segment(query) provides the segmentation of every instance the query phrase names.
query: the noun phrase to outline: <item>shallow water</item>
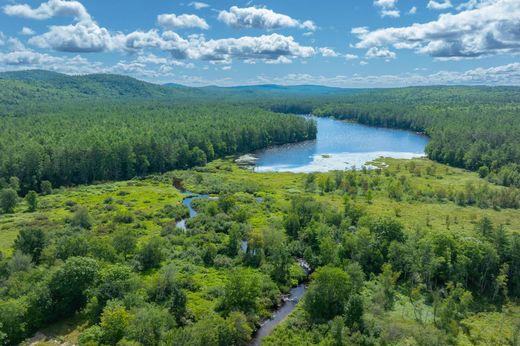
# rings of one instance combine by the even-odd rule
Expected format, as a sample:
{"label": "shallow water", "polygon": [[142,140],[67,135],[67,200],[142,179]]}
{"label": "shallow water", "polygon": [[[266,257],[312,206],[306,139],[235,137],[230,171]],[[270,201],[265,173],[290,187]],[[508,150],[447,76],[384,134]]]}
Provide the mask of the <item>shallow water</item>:
{"label": "shallow water", "polygon": [[411,158],[424,156],[428,137],[409,131],[372,127],[330,118],[311,117],[317,121],[318,132],[316,140],[274,147],[259,151],[254,155],[258,158],[254,168],[256,172],[322,172],[336,170],[350,169],[354,166],[359,168],[380,157],[405,158]]}
{"label": "shallow water", "polygon": [[[186,195],[190,195],[190,197],[187,197],[183,199],[182,204],[187,207],[189,211],[189,215],[188,219],[195,217],[197,215],[197,211],[193,208],[191,202],[195,199],[203,198],[207,198],[210,196],[208,195],[202,194],[204,195],[200,195],[187,191],[186,191],[181,194]],[[176,226],[182,229],[186,230],[186,223],[187,219],[182,219],[176,223]]]}
{"label": "shallow water", "polygon": [[305,287],[303,283],[290,290],[290,293],[284,303],[275,313],[271,318],[265,321],[257,331],[253,339],[249,345],[253,346],[257,346],[261,344],[261,340],[265,337],[270,335],[276,326],[282,322],[294,309],[296,305],[302,297],[305,291]]}

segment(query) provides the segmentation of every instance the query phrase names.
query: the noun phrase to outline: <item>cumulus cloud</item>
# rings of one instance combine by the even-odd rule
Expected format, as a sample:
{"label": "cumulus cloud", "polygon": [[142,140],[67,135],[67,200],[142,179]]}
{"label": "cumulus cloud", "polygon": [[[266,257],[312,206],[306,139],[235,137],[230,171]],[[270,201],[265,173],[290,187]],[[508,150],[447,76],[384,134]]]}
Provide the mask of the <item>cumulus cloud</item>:
{"label": "cumulus cloud", "polygon": [[198,10],[209,7],[209,4],[202,2],[191,2],[190,1],[189,6],[191,6]]}
{"label": "cumulus cloud", "polygon": [[45,53],[38,52],[25,47],[17,38],[9,37],[5,42],[8,48],[8,52],[0,52],[0,70],[36,69],[45,69],[77,74],[82,73],[90,73],[97,72],[101,65],[99,63],[91,62],[80,56],[69,57],[55,56]]}
{"label": "cumulus cloud", "polygon": [[344,56],[346,60],[354,60],[359,58],[358,55],[347,53],[349,54],[345,54],[345,56]]}
{"label": "cumulus cloud", "polygon": [[403,27],[392,27],[370,31],[365,28],[353,28],[352,33],[358,36],[359,41],[354,47],[368,49],[374,47],[383,48],[392,46],[397,49],[411,49],[419,53],[427,54],[433,57],[444,59],[469,58],[504,53],[516,53],[520,52],[520,5],[519,0],[489,0],[480,3],[477,8],[453,14],[449,13],[441,14],[437,20],[430,22]]}
{"label": "cumulus cloud", "polygon": [[222,10],[218,16],[218,20],[229,26],[236,28],[252,28],[267,29],[290,28],[298,28],[313,31],[317,29],[316,25],[312,21],[308,20],[302,22],[289,16],[275,12],[269,9],[253,7],[244,8],[240,8],[236,6],[232,6],[228,11]]}
{"label": "cumulus cloud", "polygon": [[214,40],[206,40],[203,38],[197,38],[190,40],[189,56],[196,59],[212,61],[226,61],[234,58],[242,60],[250,59],[261,60],[268,62],[287,62],[291,58],[307,58],[315,55],[315,50],[311,47],[302,46],[296,42],[292,36],[285,36],[277,34],[257,36],[256,37],[246,36],[238,38],[230,38]]}
{"label": "cumulus cloud", "polygon": [[0,65],[33,65],[42,66],[50,64],[61,63],[63,62],[63,59],[45,54],[40,53],[29,50],[25,50],[21,51],[15,51],[4,53],[0,53]]}
{"label": "cumulus cloud", "polygon": [[453,7],[453,6],[450,0],[444,0],[440,1],[430,0],[427,5],[428,10],[429,9],[436,10],[444,10]]}
{"label": "cumulus cloud", "polygon": [[386,48],[371,47],[367,52],[365,56],[370,59],[375,58],[395,59],[396,55],[396,53],[391,51]]}
{"label": "cumulus cloud", "polygon": [[26,36],[30,36],[35,35],[34,29],[33,31],[31,28],[27,27],[23,27],[19,34],[22,35]]}
{"label": "cumulus cloud", "polygon": [[69,16],[73,17],[79,21],[87,20],[91,20],[91,18],[84,6],[78,1],[54,0],[49,0],[38,7],[34,8],[26,4],[16,4],[3,6],[4,13],[10,16],[17,16],[31,19],[42,20],[48,19],[57,16]]}
{"label": "cumulus cloud", "polygon": [[417,8],[418,7],[414,6],[409,10],[408,14],[412,15],[417,13]]}
{"label": "cumulus cloud", "polygon": [[76,24],[63,26],[51,26],[49,31],[41,35],[30,38],[29,43],[41,48],[47,48],[64,52],[81,52],[85,53],[94,52],[99,52],[116,49],[118,45],[116,41],[121,35],[114,36],[105,28],[100,27],[93,22],[80,22]]}
{"label": "cumulus cloud", "polygon": [[396,7],[397,1],[399,0],[374,0],[374,6],[378,7],[380,12],[381,17],[391,17],[396,18],[400,16],[400,12]]}
{"label": "cumulus cloud", "polygon": [[209,25],[207,23],[204,19],[192,14],[183,14],[178,16],[174,14],[162,14],[157,17],[158,24],[166,28],[197,28],[205,30],[209,29]]}
{"label": "cumulus cloud", "polygon": [[333,50],[333,49],[325,47],[318,49],[319,53],[324,57],[337,57],[340,55]]}
{"label": "cumulus cloud", "polygon": [[260,60],[273,63],[287,63],[292,58],[308,58],[315,54],[314,48],[303,46],[296,42],[293,37],[276,34],[257,36],[245,36],[237,38],[213,39],[208,40],[202,35],[190,35],[187,40],[174,32],[168,31],[162,33],[152,30],[147,32],[135,32],[128,35],[124,38],[124,47],[128,50],[141,50],[147,48],[156,48],[168,52],[176,59],[186,59],[203,60],[212,62],[229,63],[234,59],[245,60]]}

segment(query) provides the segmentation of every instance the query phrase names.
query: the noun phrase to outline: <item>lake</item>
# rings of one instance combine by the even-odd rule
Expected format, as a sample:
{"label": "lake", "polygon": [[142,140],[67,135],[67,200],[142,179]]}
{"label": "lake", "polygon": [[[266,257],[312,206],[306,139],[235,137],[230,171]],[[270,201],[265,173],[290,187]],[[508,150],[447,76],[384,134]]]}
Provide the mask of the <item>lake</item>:
{"label": "lake", "polygon": [[425,147],[429,140],[426,136],[409,131],[373,127],[329,118],[309,117],[316,120],[318,132],[316,140],[273,147],[254,153],[257,158],[254,169],[257,172],[321,172],[350,169],[354,166],[359,168],[380,157],[403,158],[407,159],[425,156]]}

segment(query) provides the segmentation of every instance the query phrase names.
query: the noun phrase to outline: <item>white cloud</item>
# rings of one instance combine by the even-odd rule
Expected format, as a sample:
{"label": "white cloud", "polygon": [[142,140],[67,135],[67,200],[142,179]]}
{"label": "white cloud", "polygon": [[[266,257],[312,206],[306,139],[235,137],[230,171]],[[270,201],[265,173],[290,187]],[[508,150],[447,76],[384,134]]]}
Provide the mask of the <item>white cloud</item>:
{"label": "white cloud", "polygon": [[360,36],[361,35],[365,35],[365,34],[369,33],[369,31],[367,27],[354,27],[356,28],[352,28],[351,31],[352,34]]}
{"label": "white cloud", "polygon": [[346,60],[354,60],[359,58],[358,55],[352,54],[345,54],[345,56],[344,56]]}
{"label": "white cloud", "polygon": [[82,52],[86,53],[93,52],[99,52],[117,49],[118,45],[116,41],[123,35],[112,36],[110,32],[105,28],[100,27],[93,22],[80,22],[76,24],[63,26],[51,26],[49,31],[41,35],[30,38],[29,43],[42,48],[49,48],[57,51],[70,52]]}
{"label": "white cloud", "polygon": [[391,17],[395,18],[400,17],[400,12],[396,7],[397,1],[399,0],[374,0],[374,6],[378,7],[379,8],[381,17]]}
{"label": "white cloud", "polygon": [[192,14],[183,14],[178,16],[174,14],[162,14],[157,17],[158,23],[162,26],[166,28],[197,28],[205,30],[209,29],[209,25],[207,23],[204,19]]}
{"label": "white cloud", "polygon": [[475,8],[478,7],[479,3],[479,1],[477,0],[470,0],[468,1],[460,4],[456,9],[460,11],[461,10],[470,10]]}
{"label": "white cloud", "polygon": [[63,59],[58,57],[51,56],[47,54],[40,53],[29,50],[19,51],[15,51],[4,53],[0,53],[0,65],[35,65],[42,66],[48,64],[63,63]]}
{"label": "white cloud", "polygon": [[429,9],[436,10],[444,10],[453,7],[453,6],[450,0],[444,0],[440,1],[430,0],[427,5],[428,10]]}
{"label": "white cloud", "polygon": [[124,40],[124,49],[137,51],[148,48],[156,48],[168,52],[176,59],[184,59],[203,60],[212,62],[229,63],[232,59],[247,60],[261,60],[265,62],[287,63],[292,58],[308,58],[315,54],[314,48],[302,46],[296,42],[292,36],[285,36],[277,34],[265,35],[255,37],[247,36],[236,38],[214,39],[207,40],[203,35],[191,35],[186,40],[173,31],[167,31],[161,34],[156,31],[152,30],[147,32],[135,32],[126,36]]}
{"label": "white cloud", "polygon": [[203,2],[199,2],[195,1],[196,2],[190,2],[188,5],[193,7],[198,10],[206,8],[210,6],[209,4]]}
{"label": "white cloud", "polygon": [[5,34],[4,36],[3,32],[0,31],[0,46],[3,46],[5,43]]}
{"label": "white cloud", "polygon": [[283,14],[277,13],[269,9],[252,7],[240,8],[236,6],[232,6],[228,11],[222,10],[218,16],[218,20],[234,28],[254,28],[267,29],[290,28],[299,28],[313,31],[317,29],[316,25],[312,21],[308,20],[302,22]]}
{"label": "white cloud", "polygon": [[31,36],[35,35],[34,29],[33,31],[31,28],[27,27],[23,27],[19,34],[22,35],[27,36]]}
{"label": "white cloud", "polygon": [[332,49],[325,47],[321,48],[318,49],[318,50],[323,57],[337,57],[340,55],[337,53]]}
{"label": "white cloud", "polygon": [[163,57],[159,57],[153,54],[149,53],[150,54],[142,54],[137,57],[135,62],[143,64],[161,65],[170,66],[178,66],[188,68],[192,68],[195,66],[191,63],[188,63],[170,58]]}
{"label": "white cloud", "polygon": [[386,48],[371,47],[367,52],[365,56],[370,59],[375,58],[395,59],[396,55],[396,53],[391,51]]}
{"label": "white cloud", "polygon": [[234,58],[242,60],[250,59],[261,60],[268,62],[280,62],[287,63],[289,58],[307,58],[315,55],[315,50],[311,47],[300,46],[291,36],[285,36],[277,34],[272,34],[255,37],[246,36],[238,38],[230,38],[214,40],[206,40],[202,38],[190,40],[190,46],[188,50],[188,57],[198,59],[212,61],[222,61],[229,60]]}
{"label": "white cloud", "polygon": [[437,20],[421,24],[415,24],[405,27],[392,27],[369,31],[364,28],[356,28],[351,31],[361,40],[354,46],[358,48],[387,47],[392,46],[397,49],[412,49],[419,53],[426,54],[438,58],[448,59],[467,58],[506,53],[520,53],[520,32],[518,28],[520,24],[520,0],[488,0],[480,4],[477,8],[453,14],[449,13],[441,14]]}
{"label": "white cloud", "polygon": [[54,0],[49,0],[36,8],[32,8],[26,4],[7,5],[3,7],[4,13],[10,16],[16,16],[33,19],[40,20],[48,19],[57,16],[69,16],[73,17],[79,21],[91,20],[91,18],[84,6],[78,1]]}
{"label": "white cloud", "polygon": [[[189,59],[223,63],[230,63],[233,59],[246,60],[258,60],[271,63],[290,63],[293,58],[305,58],[315,55],[315,50],[311,47],[301,46],[293,37],[276,34],[257,36],[258,37],[245,36],[237,38],[207,39],[202,35],[191,35],[185,38],[172,31],[159,32],[158,30],[140,31],[135,31],[128,34],[113,33],[91,21],[81,21],[75,24],[63,26],[51,26],[47,33],[29,38],[29,43],[38,47],[52,49],[57,51],[82,53],[112,51],[123,51],[139,53],[146,49],[158,49],[170,53],[173,58],[180,60]],[[177,16],[176,20],[183,16]]]}
{"label": "white cloud", "polygon": [[418,7],[414,6],[409,10],[408,14],[412,15],[417,13],[417,8]]}
{"label": "white cloud", "polygon": [[487,68],[478,68],[462,72],[454,71],[440,71],[435,73],[423,75],[416,72],[400,74],[374,75],[357,75],[347,76],[341,75],[329,77],[323,76],[315,76],[308,74],[290,74],[277,77],[270,77],[260,76],[249,84],[270,83],[289,85],[314,84],[342,87],[395,87],[431,85],[520,85],[520,62],[500,66]]}

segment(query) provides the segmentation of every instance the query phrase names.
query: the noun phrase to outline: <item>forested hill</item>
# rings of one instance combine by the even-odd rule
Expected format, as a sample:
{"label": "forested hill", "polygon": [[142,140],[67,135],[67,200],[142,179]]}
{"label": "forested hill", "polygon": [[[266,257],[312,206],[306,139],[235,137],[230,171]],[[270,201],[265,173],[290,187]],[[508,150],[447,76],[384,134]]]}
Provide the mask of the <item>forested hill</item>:
{"label": "forested hill", "polygon": [[76,106],[78,102],[83,103],[131,102],[152,101],[156,103],[160,102],[164,104],[198,102],[196,103],[220,102],[224,99],[233,103],[253,102],[257,103],[263,100],[275,100],[279,103],[288,98],[302,100],[316,97],[335,97],[364,92],[364,89],[347,89],[310,85],[289,86],[267,85],[228,87],[209,86],[205,87],[189,87],[177,84],[159,85],[142,81],[126,76],[106,74],[97,74],[73,76],[42,70],[29,70],[0,73],[0,115],[25,115],[45,110],[64,109]]}
{"label": "forested hill", "polygon": [[181,87],[175,88],[149,83],[125,76],[104,74],[97,74],[78,76],[71,76],[43,70],[32,70],[30,71],[6,72],[0,74],[0,115],[23,115],[47,109],[65,108],[70,105],[74,106],[79,102],[105,102],[151,100],[178,101],[200,96],[201,92],[196,89]]}

